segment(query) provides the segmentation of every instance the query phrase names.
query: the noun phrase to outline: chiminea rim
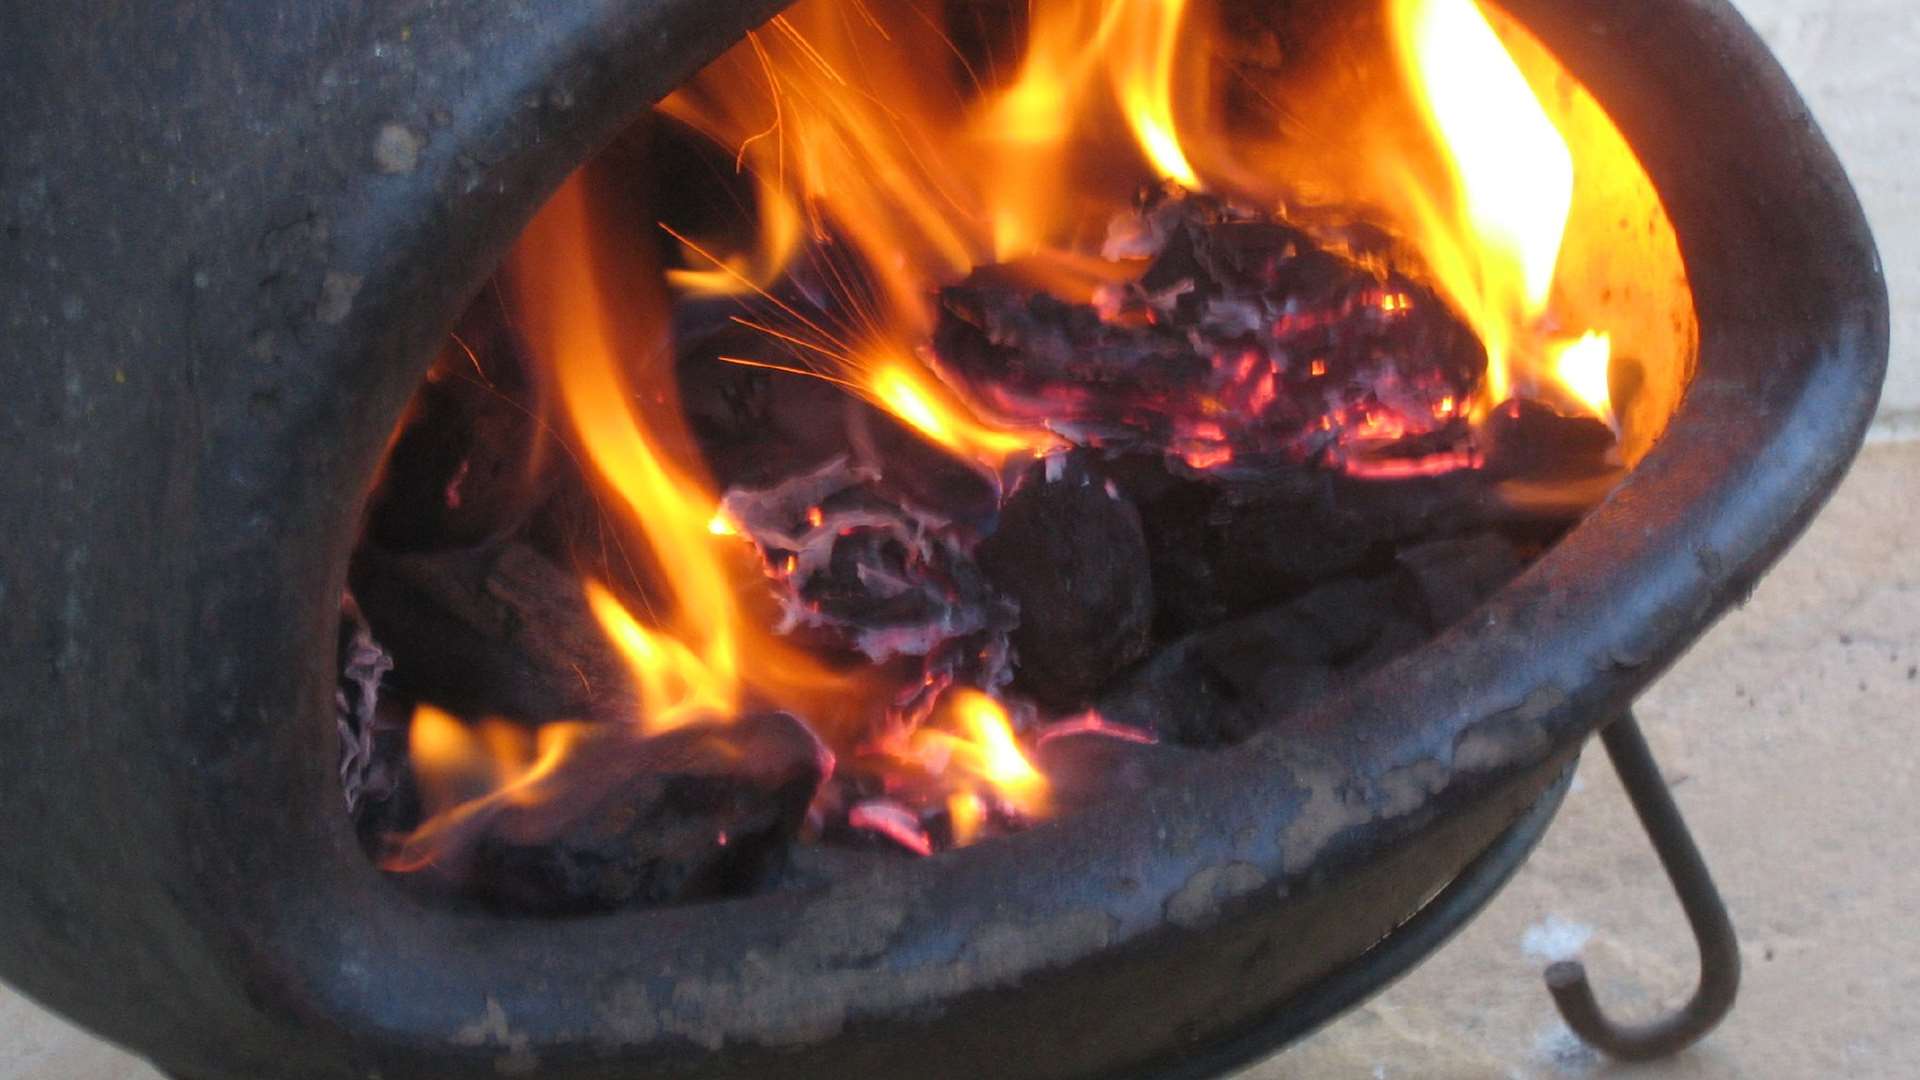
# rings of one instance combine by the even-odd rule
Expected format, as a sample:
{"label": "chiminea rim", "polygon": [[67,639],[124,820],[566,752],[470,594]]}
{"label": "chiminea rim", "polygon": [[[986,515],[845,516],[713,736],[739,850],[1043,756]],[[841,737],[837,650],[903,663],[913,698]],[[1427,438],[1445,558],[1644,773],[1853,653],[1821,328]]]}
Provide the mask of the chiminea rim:
{"label": "chiminea rim", "polygon": [[[353,843],[330,769],[331,609],[356,532],[351,513],[435,344],[547,193],[638,110],[779,5],[671,0],[551,12],[447,11],[419,0],[367,15],[344,3],[227,16],[130,11],[122,28],[143,42],[194,32],[177,87],[150,88],[178,123],[152,131],[153,102],[100,117],[55,87],[72,71],[101,93],[128,70],[76,30],[84,4],[10,37],[26,43],[0,124],[0,144],[21,147],[7,184],[22,191],[3,301],[17,325],[42,325],[73,271],[126,287],[86,297],[93,314],[26,335],[32,401],[84,397],[21,465],[57,478],[79,461],[125,466],[63,504],[53,479],[22,478],[48,514],[22,528],[5,580],[62,582],[26,598],[55,659],[1,693],[31,754],[0,762],[4,807],[48,830],[2,855],[0,969],[33,995],[184,1074],[427,1077],[532,1067],[566,1078],[770,1068],[802,1076],[853,1064],[925,1074],[1066,1075],[1136,1068],[1180,1040],[1202,1041],[1285,997],[1284,982],[1263,982],[1275,939],[1331,961],[1357,951],[1446,879],[1529,804],[1600,718],[1614,714],[1757,579],[1819,508],[1858,448],[1876,403],[1887,351],[1886,290],[1866,222],[1837,162],[1779,67],[1724,0],[1512,0],[1504,5],[1588,85],[1640,154],[1677,228],[1702,324],[1697,375],[1663,442],[1590,519],[1465,624],[1269,735],[1200,763],[1188,783],[816,896],[780,896],[563,923],[496,921],[425,910],[380,879]],[[1157,1002],[1172,1033],[1063,1008],[1075,986],[1164,987],[1208,962],[1218,1001]],[[150,211],[112,236],[79,235],[62,222],[131,205]],[[111,370],[59,358],[87,352],[126,361],[140,400],[113,395]],[[153,282],[126,280],[127,244],[147,244],[169,271]],[[1349,915],[1343,931],[1297,935],[1332,906]],[[142,155],[184,167],[178,178],[138,167]],[[1398,859],[1398,892],[1369,875]],[[95,982],[108,963],[124,977],[111,995]],[[71,131],[122,134],[104,151]]]}

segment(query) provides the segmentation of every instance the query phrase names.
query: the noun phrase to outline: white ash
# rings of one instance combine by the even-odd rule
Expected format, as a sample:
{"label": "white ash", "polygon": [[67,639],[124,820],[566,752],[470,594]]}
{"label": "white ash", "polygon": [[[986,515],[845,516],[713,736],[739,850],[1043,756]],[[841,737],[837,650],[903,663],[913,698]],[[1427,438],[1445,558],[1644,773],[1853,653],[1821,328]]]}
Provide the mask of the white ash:
{"label": "white ash", "polygon": [[341,741],[340,776],[349,813],[356,810],[363,795],[388,795],[392,779],[376,768],[375,739],[375,719],[381,680],[395,667],[391,656],[375,641],[370,628],[350,596],[343,596],[340,642],[341,670],[335,694],[336,724]]}
{"label": "white ash", "polygon": [[901,656],[926,658],[928,676],[943,676],[989,691],[1012,678],[1006,636],[1018,620],[1017,607],[991,589],[974,563],[970,549],[977,540],[944,515],[913,504],[886,491],[879,469],[852,464],[844,455],[766,489],[730,489],[721,502],[726,517],[759,546],[783,614],[777,632],[791,634],[804,629],[824,633],[878,664]]}

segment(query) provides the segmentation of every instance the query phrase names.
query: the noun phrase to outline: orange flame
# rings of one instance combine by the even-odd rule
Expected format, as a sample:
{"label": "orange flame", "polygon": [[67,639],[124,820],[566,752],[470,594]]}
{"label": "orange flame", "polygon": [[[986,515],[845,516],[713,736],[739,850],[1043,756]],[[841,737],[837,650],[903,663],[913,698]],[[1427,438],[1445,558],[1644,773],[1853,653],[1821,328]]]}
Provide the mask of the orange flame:
{"label": "orange flame", "polygon": [[[765,249],[751,258],[718,259],[699,287],[738,292],[771,279],[771,269],[796,253],[794,222],[845,242],[878,289],[868,298],[841,272],[853,326],[787,328],[843,379],[945,448],[989,463],[1055,445],[1050,436],[997,422],[913,360],[932,325],[931,288],[990,260],[1033,259],[1034,274],[1072,265],[1066,246],[1081,244],[1150,177],[1206,189],[1216,176],[1254,205],[1290,202],[1288,171],[1241,162],[1264,138],[1235,130],[1205,94],[1204,72],[1184,73],[1181,57],[1206,53],[1194,40],[1215,30],[1183,0],[1049,0],[1032,4],[1020,66],[1006,83],[944,93],[937,64],[953,62],[960,50],[925,16],[898,17],[885,5],[803,0],[661,106],[731,149],[758,178]],[[1592,394],[1560,385],[1558,360],[1581,334],[1561,335],[1557,306],[1555,283],[1582,162],[1475,0],[1384,0],[1408,109],[1421,117],[1425,149],[1397,135],[1299,173],[1331,174],[1354,196],[1373,195],[1406,225],[1410,244],[1436,285],[1483,340],[1490,361],[1482,387],[1465,414],[1482,417],[1518,391],[1608,418],[1612,405]],[[1114,169],[1113,115],[1146,170]],[[1610,170],[1623,148],[1596,156]],[[1576,352],[1591,365],[1597,345]]]}
{"label": "orange flame", "polygon": [[[588,589],[592,609],[631,666],[647,709],[636,721],[657,728],[673,727],[699,714],[731,715],[738,703],[741,621],[733,599],[734,585],[717,542],[707,528],[716,501],[662,442],[677,435],[685,446],[676,409],[653,396],[632,394],[620,360],[631,356],[637,375],[670,387],[671,350],[658,329],[662,319],[643,292],[624,329],[615,325],[617,311],[596,269],[585,179],[575,176],[530,223],[515,258],[513,278],[533,352],[556,378],[561,402],[585,450],[610,488],[623,500],[655,559],[672,573],[659,575],[672,593],[670,636],[645,629],[602,587]],[[625,279],[642,290],[652,276],[639,267]]]}
{"label": "orange flame", "polygon": [[[911,733],[904,756],[937,774],[949,773],[981,781],[1020,812],[1034,817],[1045,812],[1049,784],[1021,748],[1004,707],[990,696],[975,690],[959,690],[948,695],[943,710],[947,727],[923,727]],[[961,813],[971,819],[963,825],[956,821],[956,828],[978,826],[978,817],[970,806]]]}
{"label": "orange flame", "polygon": [[[665,272],[668,284],[694,295],[741,296],[772,285],[785,270],[802,238],[802,224],[792,204],[778,188],[761,179],[758,183],[758,216],[760,231],[758,246],[752,253],[713,258],[719,265],[703,269],[672,268]],[[707,258],[706,249],[687,241],[687,245],[696,258]]]}
{"label": "orange flame", "polygon": [[[696,719],[729,719],[751,700],[793,709],[818,724],[832,724],[859,708],[862,689],[771,634],[770,619],[752,617],[743,599],[761,590],[761,571],[747,559],[701,470],[678,408],[663,312],[647,290],[656,273],[633,254],[645,248],[592,213],[589,176],[570,179],[530,224],[510,264],[520,317],[532,351],[557,382],[558,397],[596,473],[623,505],[657,572],[651,576],[661,595],[652,598],[660,617],[643,621],[602,584],[585,585],[589,607],[631,669],[642,707],[633,721],[649,732],[668,730]],[[625,290],[623,303],[610,290],[616,284]]]}
{"label": "orange flame", "polygon": [[1123,46],[1115,52],[1111,73],[1121,110],[1146,156],[1160,176],[1194,189],[1204,186],[1182,147],[1174,115],[1174,73],[1181,42],[1180,32],[1186,0],[1137,0],[1118,5],[1127,15]]}
{"label": "orange flame", "polygon": [[1570,151],[1482,13],[1471,0],[1396,0],[1393,10],[1394,35],[1421,108],[1441,141],[1453,183],[1453,198],[1436,205],[1423,199],[1413,204],[1423,220],[1420,249],[1436,279],[1481,337],[1489,357],[1483,404],[1491,409],[1511,393],[1515,338],[1536,324],[1546,312],[1572,196],[1574,166]]}
{"label": "orange flame", "polygon": [[[734,153],[757,193],[758,237],[746,252],[673,231],[694,268],[663,271],[639,258],[653,238],[615,234],[586,177],[571,179],[530,225],[510,264],[519,322],[583,451],[647,552],[640,584],[584,582],[588,606],[629,667],[638,702],[633,728],[649,734],[764,707],[787,708],[834,736],[861,729],[891,696],[881,687],[828,670],[767,630],[763,570],[711,489],[678,408],[663,288],[742,299],[741,322],[793,357],[790,364],[735,357],[728,361],[825,378],[863,396],[951,454],[993,469],[1062,444],[1051,430],[998,417],[940,373],[927,345],[937,321],[936,290],[991,262],[1077,303],[1137,274],[1138,264],[1098,257],[1108,222],[1148,183],[1169,179],[1258,210],[1324,203],[1364,209],[1399,235],[1411,274],[1425,274],[1485,343],[1490,366],[1475,398],[1434,402],[1435,416],[1481,418],[1518,393],[1614,423],[1629,462],[1652,444],[1683,383],[1694,318],[1676,240],[1646,176],[1613,125],[1545,50],[1471,0],[1380,0],[1395,65],[1336,63],[1337,77],[1287,86],[1270,70],[1239,73],[1269,112],[1228,109],[1220,75],[1238,45],[1210,0],[1032,0],[1019,55],[1003,72],[983,67],[910,0],[800,0],[663,102],[661,109]],[[467,725],[426,705],[413,720],[414,753],[441,812],[408,843],[415,858],[433,833],[502,803],[550,797],[558,763],[584,743],[577,724],[550,724],[533,737],[502,724]],[[1048,783],[1026,757],[1004,705],[978,690],[949,690],[928,724],[893,741],[887,752],[954,781],[944,796],[957,843],[982,835],[991,805],[1044,814]],[[788,305],[774,285],[797,268],[832,295],[823,312]],[[1225,462],[1232,450],[1197,427],[1183,452],[1197,469]],[[1379,468],[1448,471],[1473,458],[1445,454]],[[1640,365],[1635,398],[1615,403],[1609,392],[1626,363]],[[1392,439],[1394,422],[1367,414],[1365,438]],[[1379,303],[1391,315],[1411,302],[1391,291]],[[1651,283],[1630,301],[1619,282]]]}

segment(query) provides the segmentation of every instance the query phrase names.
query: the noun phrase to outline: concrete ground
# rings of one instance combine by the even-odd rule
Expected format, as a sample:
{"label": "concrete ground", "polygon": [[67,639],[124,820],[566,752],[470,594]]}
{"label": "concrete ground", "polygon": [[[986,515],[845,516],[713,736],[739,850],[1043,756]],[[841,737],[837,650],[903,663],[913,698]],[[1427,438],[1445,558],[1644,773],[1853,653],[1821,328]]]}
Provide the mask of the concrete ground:
{"label": "concrete ground", "polygon": [[[1576,952],[1589,960],[1603,1002],[1634,1018],[1685,998],[1695,960],[1679,911],[1601,753],[1590,751],[1559,820],[1509,888],[1457,940],[1389,992],[1292,1050],[1246,1072],[1240,1080],[1450,1080],[1911,1078],[1920,1075],[1920,934],[1920,743],[1909,726],[1920,713],[1920,562],[1911,552],[1920,531],[1920,443],[1887,443],[1869,449],[1826,513],[1747,604],[1712,632],[1641,704],[1643,723],[1718,878],[1742,935],[1747,977],[1733,1017],[1701,1047],[1664,1065],[1613,1067],[1583,1048],[1558,1021],[1539,979],[1546,962]],[[0,989],[0,1080],[157,1080],[152,1070]]]}

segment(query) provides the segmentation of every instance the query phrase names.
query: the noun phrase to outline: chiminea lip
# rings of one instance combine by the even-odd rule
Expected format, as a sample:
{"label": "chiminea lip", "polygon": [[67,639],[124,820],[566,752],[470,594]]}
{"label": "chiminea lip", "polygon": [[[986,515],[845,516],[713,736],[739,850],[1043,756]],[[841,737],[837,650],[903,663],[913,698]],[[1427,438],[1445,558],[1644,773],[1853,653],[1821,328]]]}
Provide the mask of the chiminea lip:
{"label": "chiminea lip", "polygon": [[[44,95],[0,116],[0,145],[30,147],[14,175],[62,193],[62,212],[111,221],[130,200],[157,212],[123,226],[175,272],[97,299],[89,324],[28,333],[28,389],[57,401],[64,354],[126,354],[116,319],[144,334],[132,371],[142,402],[87,391],[86,423],[29,452],[49,474],[158,449],[125,467],[154,490],[104,483],[21,530],[18,581],[77,582],[72,553],[151,570],[131,618],[106,590],[73,588],[74,618],[33,597],[44,626],[90,624],[104,640],[0,691],[35,755],[0,760],[5,806],[79,818],[0,856],[0,947],[7,978],[82,1021],[192,1075],[440,1076],[534,1067],[564,1078],[766,1068],[797,1076],[851,1067],[926,1075],[1064,1075],[1139,1068],[1176,1039],[1205,1040],[1281,1001],[1288,987],[1266,974],[1275,945],[1332,961],[1405,913],[1456,869],[1539,790],[1601,718],[1614,714],[1751,586],[1815,513],[1856,453],[1876,404],[1888,348],[1886,289],[1867,225],[1842,170],[1783,73],[1725,0],[1509,0],[1504,5],[1584,80],[1640,154],[1678,230],[1702,327],[1696,377],[1664,439],[1602,508],[1466,623],[1270,734],[1197,764],[1186,783],[815,895],[787,895],[567,922],[484,919],[420,909],[365,864],[338,804],[329,704],[332,610],[358,526],[351,513],[435,344],[545,196],[639,109],[780,5],[681,0],[524,13],[400,3],[374,16],[328,0],[197,26],[179,89],[147,87],[183,118],[172,132],[151,132],[151,101],[100,122],[125,136],[127,161],[48,139],[95,124],[80,95]],[[126,238],[75,238],[35,224],[4,269],[11,326],[62,308],[27,256],[118,283]],[[1139,991],[1199,951],[1232,963],[1225,984],[1154,995],[1160,1020],[1075,1006],[1096,978]],[[48,43],[23,53],[23,81],[96,68]],[[1353,941],[1283,936],[1351,903]],[[227,154],[191,185],[133,168],[141,153],[187,166]],[[234,34],[272,26],[287,35],[249,56]],[[1383,852],[1410,868],[1397,887],[1368,877]],[[155,12],[132,39],[160,42],[183,31]],[[99,970],[125,970],[124,998],[98,994]],[[314,100],[290,105],[280,87],[292,71]],[[78,859],[102,880],[90,887],[59,868]],[[49,15],[37,42],[69,38]]]}

